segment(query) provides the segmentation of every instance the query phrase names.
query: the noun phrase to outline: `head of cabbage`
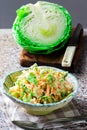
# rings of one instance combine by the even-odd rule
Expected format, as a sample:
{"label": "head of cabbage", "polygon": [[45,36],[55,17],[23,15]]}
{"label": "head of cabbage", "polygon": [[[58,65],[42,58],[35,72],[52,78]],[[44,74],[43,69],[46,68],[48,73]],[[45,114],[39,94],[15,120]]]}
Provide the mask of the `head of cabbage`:
{"label": "head of cabbage", "polygon": [[13,24],[12,31],[13,29],[13,34],[16,41],[19,45],[23,47],[23,48],[31,53],[36,54],[49,54],[53,52],[61,49],[66,43],[70,36],[72,28],[72,21],[71,16],[67,10],[64,7],[57,4],[52,3],[43,1],[38,1],[37,3],[33,4],[30,3],[19,8],[16,12],[17,12],[17,16]]}

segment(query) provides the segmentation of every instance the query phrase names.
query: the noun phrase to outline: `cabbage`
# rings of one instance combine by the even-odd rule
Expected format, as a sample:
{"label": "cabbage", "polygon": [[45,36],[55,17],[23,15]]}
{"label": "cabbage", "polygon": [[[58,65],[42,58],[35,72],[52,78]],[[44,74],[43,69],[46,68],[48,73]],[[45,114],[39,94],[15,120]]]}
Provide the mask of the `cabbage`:
{"label": "cabbage", "polygon": [[38,1],[37,3],[33,4],[30,3],[19,8],[16,12],[17,12],[17,16],[13,24],[12,31],[13,29],[13,34],[16,41],[19,45],[23,47],[23,48],[31,53],[36,54],[49,54],[53,52],[54,51],[60,50],[66,43],[70,36],[72,28],[72,21],[71,16],[67,10],[63,7],[57,4],[52,3],[43,1]]}

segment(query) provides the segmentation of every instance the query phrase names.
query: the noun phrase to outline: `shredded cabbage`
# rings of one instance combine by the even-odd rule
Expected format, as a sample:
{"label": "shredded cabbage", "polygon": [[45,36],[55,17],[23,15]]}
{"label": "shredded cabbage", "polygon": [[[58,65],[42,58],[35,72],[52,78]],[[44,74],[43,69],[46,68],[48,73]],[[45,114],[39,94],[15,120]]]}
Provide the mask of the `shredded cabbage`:
{"label": "shredded cabbage", "polygon": [[44,67],[40,67],[36,64],[35,64],[28,69],[23,71],[21,75],[17,77],[17,81],[15,82],[14,86],[10,87],[9,90],[9,94],[13,95],[12,96],[17,98],[25,102],[29,102],[34,104],[38,104],[38,103],[42,104],[58,102],[59,101],[70,95],[73,91],[73,87],[72,83],[67,80],[66,78],[68,74],[67,72],[61,72],[51,68]]}

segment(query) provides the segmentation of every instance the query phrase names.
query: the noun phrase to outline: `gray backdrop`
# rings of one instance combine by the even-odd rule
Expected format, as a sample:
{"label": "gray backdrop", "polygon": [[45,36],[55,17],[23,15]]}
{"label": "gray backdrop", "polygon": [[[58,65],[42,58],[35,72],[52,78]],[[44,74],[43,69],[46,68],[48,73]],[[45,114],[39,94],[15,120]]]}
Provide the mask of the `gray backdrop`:
{"label": "gray backdrop", "polygon": [[[57,3],[63,6],[69,11],[72,16],[73,26],[73,27],[77,26],[75,25],[80,22],[83,26],[85,29],[87,26],[87,0],[48,0],[46,1]],[[14,20],[16,16],[16,9],[18,9],[21,5],[26,4],[30,2],[30,3],[34,3],[38,0],[0,0],[0,28],[11,28]]]}

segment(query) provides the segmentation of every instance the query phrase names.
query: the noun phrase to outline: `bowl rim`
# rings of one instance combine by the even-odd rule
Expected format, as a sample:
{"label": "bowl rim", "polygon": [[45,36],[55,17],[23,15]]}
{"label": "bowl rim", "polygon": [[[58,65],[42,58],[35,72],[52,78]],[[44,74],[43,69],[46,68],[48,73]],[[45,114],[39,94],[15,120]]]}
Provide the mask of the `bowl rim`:
{"label": "bowl rim", "polygon": [[12,96],[6,91],[4,87],[4,83],[7,77],[8,76],[19,71],[23,72],[21,71],[25,70],[28,70],[29,66],[28,68],[19,69],[15,71],[13,71],[9,73],[5,76],[4,77],[2,80],[2,84],[3,88],[2,86],[2,92],[8,97],[15,102],[16,102],[22,105],[25,105],[33,107],[45,107],[49,106],[47,107],[54,106],[61,104],[70,100],[75,96],[78,90],[78,83],[77,79],[74,75],[69,72],[62,69],[50,66],[46,66],[42,65],[37,67],[41,67],[52,68],[52,69],[64,72],[68,72],[68,74],[71,78],[72,76],[76,83],[76,86],[73,92],[71,93],[63,99],[58,102],[49,103],[45,104],[39,104],[41,103],[36,104],[28,103],[30,102],[25,102],[19,99]]}

